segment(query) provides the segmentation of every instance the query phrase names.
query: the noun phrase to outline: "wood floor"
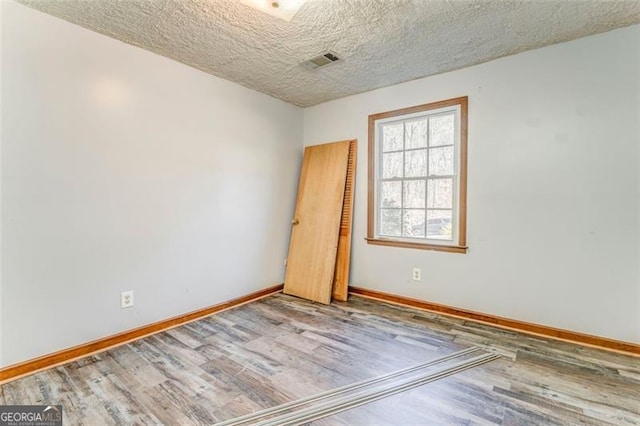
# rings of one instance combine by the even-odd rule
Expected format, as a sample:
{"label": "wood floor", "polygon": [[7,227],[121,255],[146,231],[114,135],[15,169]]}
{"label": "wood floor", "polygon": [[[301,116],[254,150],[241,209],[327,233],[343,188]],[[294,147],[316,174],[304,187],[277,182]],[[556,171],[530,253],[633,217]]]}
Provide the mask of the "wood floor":
{"label": "wood floor", "polygon": [[190,425],[215,423],[433,359],[474,345],[503,355],[501,359],[385,399],[311,423],[315,425],[389,424],[464,425],[492,424],[514,425],[640,425],[640,359],[524,335],[473,323],[351,296],[348,302],[325,306],[278,294],[87,358],[3,385],[0,389],[0,404],[63,404],[65,425],[142,424]]}

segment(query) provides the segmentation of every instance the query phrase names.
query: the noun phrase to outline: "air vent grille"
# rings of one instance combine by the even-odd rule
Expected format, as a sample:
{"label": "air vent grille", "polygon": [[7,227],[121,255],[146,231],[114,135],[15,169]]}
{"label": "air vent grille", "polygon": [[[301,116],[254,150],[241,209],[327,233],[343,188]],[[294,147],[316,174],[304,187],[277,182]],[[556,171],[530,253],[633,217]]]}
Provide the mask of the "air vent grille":
{"label": "air vent grille", "polygon": [[340,59],[336,53],[331,51],[329,51],[310,59],[310,60],[306,61],[302,64],[312,69],[316,69],[330,64],[339,61]]}

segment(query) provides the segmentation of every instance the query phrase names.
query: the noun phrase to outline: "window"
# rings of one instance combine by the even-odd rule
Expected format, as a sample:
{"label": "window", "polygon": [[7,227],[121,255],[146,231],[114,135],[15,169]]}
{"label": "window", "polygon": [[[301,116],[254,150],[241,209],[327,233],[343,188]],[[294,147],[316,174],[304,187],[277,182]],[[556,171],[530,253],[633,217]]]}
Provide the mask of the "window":
{"label": "window", "polygon": [[376,114],[369,115],[369,171],[368,230],[367,241],[372,244],[436,250],[461,253],[466,253],[466,163],[467,141],[467,96],[444,101]]}

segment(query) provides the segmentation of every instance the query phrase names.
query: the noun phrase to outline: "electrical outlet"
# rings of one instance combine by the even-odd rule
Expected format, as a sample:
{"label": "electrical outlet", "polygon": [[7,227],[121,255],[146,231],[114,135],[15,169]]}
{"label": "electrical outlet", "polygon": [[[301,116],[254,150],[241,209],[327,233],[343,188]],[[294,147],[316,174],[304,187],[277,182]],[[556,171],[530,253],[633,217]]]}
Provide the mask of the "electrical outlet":
{"label": "electrical outlet", "polygon": [[126,308],[133,307],[134,303],[134,294],[133,290],[129,290],[131,291],[127,291],[121,292],[121,308]]}
{"label": "electrical outlet", "polygon": [[421,281],[421,269],[419,268],[415,268],[414,266],[412,274],[412,279],[415,281]]}

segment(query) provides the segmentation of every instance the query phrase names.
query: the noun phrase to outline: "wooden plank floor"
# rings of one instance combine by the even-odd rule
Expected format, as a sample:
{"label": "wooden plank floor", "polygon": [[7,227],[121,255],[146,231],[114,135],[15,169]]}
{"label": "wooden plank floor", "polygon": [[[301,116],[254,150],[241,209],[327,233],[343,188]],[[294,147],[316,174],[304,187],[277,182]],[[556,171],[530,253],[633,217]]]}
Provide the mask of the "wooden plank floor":
{"label": "wooden plank floor", "polygon": [[56,368],[3,385],[0,389],[0,404],[63,404],[65,425],[142,424],[210,424],[419,363],[474,345],[505,355],[502,359],[392,397],[311,423],[317,425],[386,424],[472,425],[481,424],[521,425],[640,425],[640,359],[523,335],[486,326],[352,296],[348,302],[326,306],[280,294]]}

